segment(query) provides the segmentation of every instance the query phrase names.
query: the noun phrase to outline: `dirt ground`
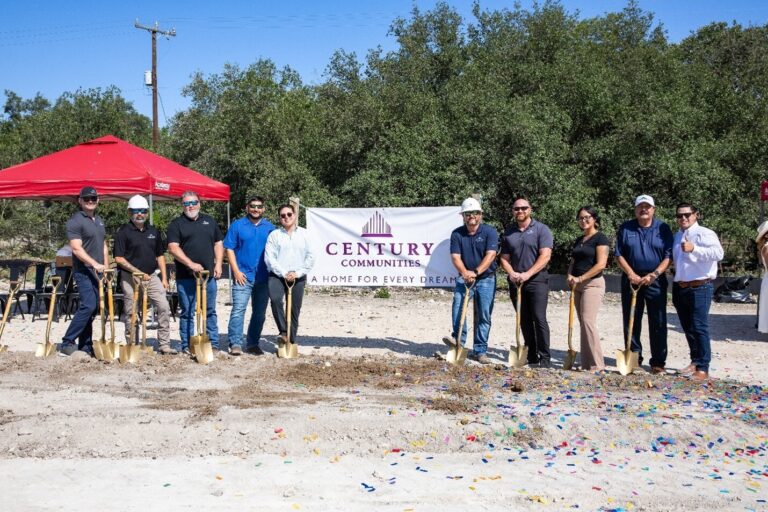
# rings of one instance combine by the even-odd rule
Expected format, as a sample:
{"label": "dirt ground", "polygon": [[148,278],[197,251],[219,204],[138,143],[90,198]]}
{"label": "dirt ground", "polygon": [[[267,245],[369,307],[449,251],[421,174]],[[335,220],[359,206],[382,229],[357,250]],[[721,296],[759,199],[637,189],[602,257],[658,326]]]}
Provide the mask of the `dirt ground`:
{"label": "dirt ground", "polygon": [[[43,339],[46,322],[14,317],[2,336],[10,351],[0,354],[0,510],[359,510],[425,511],[434,510],[768,510],[768,350],[768,336],[755,331],[755,305],[713,305],[711,317],[713,345],[712,381],[703,385],[675,375],[673,369],[687,365],[689,351],[670,302],[668,375],[653,376],[641,370],[625,378],[614,372],[603,376],[552,369],[507,369],[507,349],[514,336],[514,313],[508,297],[498,294],[490,343],[493,364],[453,367],[433,357],[450,325],[450,293],[393,289],[391,299],[379,299],[369,290],[308,290],[300,320],[300,358],[280,361],[271,340],[265,357],[220,355],[209,365],[199,365],[183,356],[147,357],[135,365],[107,364],[83,356],[34,358],[35,344]],[[623,346],[619,298],[609,294],[599,317],[606,362],[615,370],[614,352]],[[549,310],[553,355],[560,362],[566,349],[568,295],[552,293]],[[218,300],[219,330],[225,334],[229,311],[224,288]],[[52,338],[59,340],[67,324],[63,321],[53,324]],[[269,315],[264,334],[270,341],[277,333]],[[178,324],[173,322],[171,339],[178,340]]]}

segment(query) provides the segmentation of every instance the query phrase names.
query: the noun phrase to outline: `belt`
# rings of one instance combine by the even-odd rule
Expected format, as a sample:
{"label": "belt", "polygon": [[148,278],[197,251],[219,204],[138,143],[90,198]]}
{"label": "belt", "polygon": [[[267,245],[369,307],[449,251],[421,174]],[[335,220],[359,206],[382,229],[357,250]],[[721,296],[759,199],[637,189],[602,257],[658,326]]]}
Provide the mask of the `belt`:
{"label": "belt", "polygon": [[706,284],[710,282],[710,279],[700,279],[702,280],[684,281],[680,281],[673,283],[682,288],[697,288]]}

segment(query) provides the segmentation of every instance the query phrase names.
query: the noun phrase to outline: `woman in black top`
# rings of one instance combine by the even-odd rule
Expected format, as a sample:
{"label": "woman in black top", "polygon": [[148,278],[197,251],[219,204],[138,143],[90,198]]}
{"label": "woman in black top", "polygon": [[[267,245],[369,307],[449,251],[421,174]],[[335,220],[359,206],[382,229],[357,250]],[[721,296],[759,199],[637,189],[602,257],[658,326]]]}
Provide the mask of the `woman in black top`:
{"label": "woman in black top", "polygon": [[575,306],[580,325],[581,355],[581,369],[596,372],[604,371],[605,365],[597,325],[597,316],[605,291],[605,282],[601,271],[606,267],[609,250],[609,242],[606,236],[598,230],[600,225],[599,216],[593,206],[582,206],[577,213],[577,221],[584,234],[574,242],[567,280],[574,294]]}

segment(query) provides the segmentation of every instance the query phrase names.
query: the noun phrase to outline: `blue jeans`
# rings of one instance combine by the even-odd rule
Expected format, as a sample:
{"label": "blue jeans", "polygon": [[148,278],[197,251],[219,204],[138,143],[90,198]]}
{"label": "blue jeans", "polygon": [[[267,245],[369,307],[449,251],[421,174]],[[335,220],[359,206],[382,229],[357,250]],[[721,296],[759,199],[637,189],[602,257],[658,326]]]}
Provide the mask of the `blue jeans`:
{"label": "blue jeans", "polygon": [[[474,324],[473,337],[474,341],[473,350],[475,354],[480,355],[487,352],[489,334],[492,322],[491,321],[496,289],[496,278],[492,274],[490,277],[476,281],[469,293],[474,305]],[[458,340],[459,325],[463,302],[466,291],[463,278],[457,277],[454,292],[452,310],[452,337]],[[469,305],[464,324],[461,328],[461,345],[465,346],[467,335],[467,320],[469,316]]]}
{"label": "blue jeans", "polygon": [[[196,292],[195,279],[182,279],[177,281],[177,288],[181,310],[179,326],[182,350],[189,348],[189,339],[191,335],[196,334],[195,318]],[[214,349],[218,349],[218,333],[216,307],[217,283],[216,279],[209,279],[206,288],[207,293],[206,332]]]}
{"label": "blue jeans", "polygon": [[73,271],[73,278],[77,286],[79,305],[77,310],[65,334],[62,339],[62,344],[74,344],[75,339],[78,338],[78,349],[81,350],[88,347],[92,347],[92,322],[99,308],[98,293],[99,283],[92,269],[87,269],[79,270]]}
{"label": "blue jeans", "polygon": [[[651,354],[650,367],[665,367],[668,349],[667,340],[667,321],[666,312],[668,281],[665,274],[661,274],[658,279],[648,286],[644,286],[638,291],[633,330],[631,341],[631,351],[638,352],[639,361],[642,361],[642,347],[640,341],[642,326],[643,311],[647,308],[649,335]],[[624,324],[623,330],[626,341],[631,301],[631,295],[630,284],[626,274],[622,274],[621,282],[622,308]]]}
{"label": "blue jeans", "polygon": [[673,303],[675,307],[689,346],[691,363],[695,364],[697,370],[708,372],[711,359],[711,342],[709,332],[708,317],[713,294],[713,286],[711,282],[695,288],[683,288],[673,283]]}
{"label": "blue jeans", "polygon": [[230,347],[237,345],[242,347],[243,327],[246,307],[251,299],[251,317],[248,328],[245,349],[258,347],[265,319],[266,310],[268,303],[268,282],[258,283],[247,280],[244,285],[240,285],[233,281],[232,296],[232,308],[228,326],[228,338]]}

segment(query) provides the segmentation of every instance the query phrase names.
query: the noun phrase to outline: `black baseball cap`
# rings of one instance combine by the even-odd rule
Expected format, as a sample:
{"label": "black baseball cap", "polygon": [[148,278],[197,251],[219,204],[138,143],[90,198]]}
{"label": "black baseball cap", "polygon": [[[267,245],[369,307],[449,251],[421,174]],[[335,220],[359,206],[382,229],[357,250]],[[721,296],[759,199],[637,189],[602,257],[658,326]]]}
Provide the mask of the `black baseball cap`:
{"label": "black baseball cap", "polygon": [[99,197],[95,188],[90,186],[87,186],[82,188],[80,192],[78,197],[80,198],[89,197]]}

